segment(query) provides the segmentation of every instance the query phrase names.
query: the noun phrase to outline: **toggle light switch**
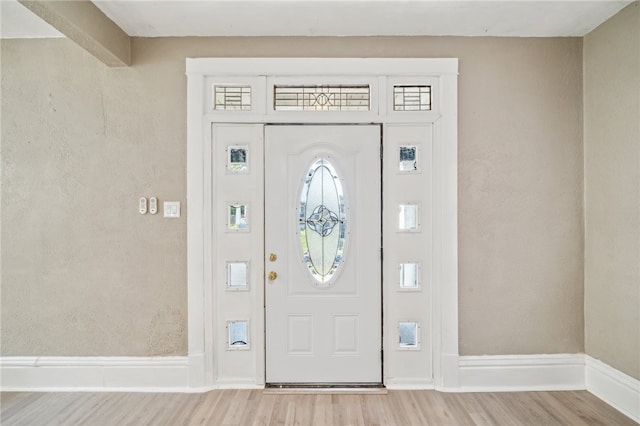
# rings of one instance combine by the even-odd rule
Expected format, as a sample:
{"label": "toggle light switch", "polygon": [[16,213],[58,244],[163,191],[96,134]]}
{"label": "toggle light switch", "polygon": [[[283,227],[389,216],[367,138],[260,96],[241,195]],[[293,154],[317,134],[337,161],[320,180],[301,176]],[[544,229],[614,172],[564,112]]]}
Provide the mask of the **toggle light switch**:
{"label": "toggle light switch", "polygon": [[139,213],[143,215],[147,213],[147,200],[145,197],[141,197],[139,200]]}
{"label": "toggle light switch", "polygon": [[149,198],[149,213],[153,215],[155,215],[158,211],[157,199],[156,197],[153,197]]}

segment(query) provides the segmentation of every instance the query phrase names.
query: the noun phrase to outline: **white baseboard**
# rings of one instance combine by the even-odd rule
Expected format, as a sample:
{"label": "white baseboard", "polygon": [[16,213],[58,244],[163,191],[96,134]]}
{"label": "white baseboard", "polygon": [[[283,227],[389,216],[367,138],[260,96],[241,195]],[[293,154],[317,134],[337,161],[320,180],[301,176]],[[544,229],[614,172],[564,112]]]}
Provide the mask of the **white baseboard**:
{"label": "white baseboard", "polygon": [[0,362],[0,390],[7,391],[101,391],[156,392],[193,392],[194,389],[189,388],[188,361],[187,357],[1,357]]}
{"label": "white baseboard", "polygon": [[616,369],[602,362],[587,355],[585,358],[586,364],[585,373],[587,390],[635,421],[640,423],[640,381],[623,373]]}
{"label": "white baseboard", "polygon": [[[116,391],[139,392],[203,392],[211,389],[238,388],[256,389],[263,387],[253,382],[220,381],[213,386],[206,387],[199,383],[189,383],[189,359],[185,357],[0,357],[0,391]],[[465,392],[559,390],[587,390],[635,421],[640,423],[640,381],[627,375],[592,357],[581,354],[555,354],[543,355],[459,356],[459,388],[446,390]],[[434,384],[423,380],[407,381],[388,380],[386,384],[389,389],[434,389]]]}
{"label": "white baseboard", "polygon": [[387,389],[394,390],[431,390],[435,389],[434,383],[430,381],[420,378],[412,379],[408,378],[400,379],[391,379],[387,378],[384,384]]}
{"label": "white baseboard", "polygon": [[585,359],[583,354],[545,354],[541,355],[508,355],[486,356],[461,356],[459,360],[459,378],[460,384],[459,391],[466,392],[480,392],[519,391],[582,390],[586,389],[585,380]]}

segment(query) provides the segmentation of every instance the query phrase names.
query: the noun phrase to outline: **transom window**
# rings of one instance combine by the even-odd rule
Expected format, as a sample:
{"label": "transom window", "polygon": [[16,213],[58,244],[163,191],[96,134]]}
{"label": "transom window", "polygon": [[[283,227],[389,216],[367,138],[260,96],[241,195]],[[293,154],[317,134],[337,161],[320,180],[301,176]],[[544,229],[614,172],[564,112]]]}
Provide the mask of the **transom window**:
{"label": "transom window", "polygon": [[300,86],[278,85],[274,85],[274,109],[281,111],[370,111],[370,85],[304,85]]}

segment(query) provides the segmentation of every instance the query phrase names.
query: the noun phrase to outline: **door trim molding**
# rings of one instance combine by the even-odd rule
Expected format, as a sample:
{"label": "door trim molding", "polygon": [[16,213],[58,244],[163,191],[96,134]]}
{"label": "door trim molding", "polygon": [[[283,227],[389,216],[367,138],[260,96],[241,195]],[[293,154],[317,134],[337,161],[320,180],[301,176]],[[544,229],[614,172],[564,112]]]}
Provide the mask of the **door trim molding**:
{"label": "door trim molding", "polygon": [[[458,345],[457,207],[457,80],[458,60],[454,58],[439,59],[325,58],[202,58],[187,60],[187,175],[188,335],[189,386],[199,388],[213,386],[217,383],[214,350],[213,282],[211,260],[212,222],[206,218],[211,218],[212,168],[211,129],[212,123],[314,123],[424,123],[432,123],[434,131],[433,164],[433,203],[437,208],[433,210],[432,330],[433,386],[437,389],[455,389],[459,386]],[[275,111],[268,109],[268,79],[307,81],[338,81],[342,78],[354,76],[368,80],[377,97],[369,112],[322,112],[316,113]],[[388,110],[388,84],[418,78],[432,79],[437,108],[431,111],[400,113]],[[263,98],[252,111],[215,111],[209,98],[215,78],[240,83],[255,82],[255,96]],[[255,379],[256,386],[264,383],[264,367]]]}

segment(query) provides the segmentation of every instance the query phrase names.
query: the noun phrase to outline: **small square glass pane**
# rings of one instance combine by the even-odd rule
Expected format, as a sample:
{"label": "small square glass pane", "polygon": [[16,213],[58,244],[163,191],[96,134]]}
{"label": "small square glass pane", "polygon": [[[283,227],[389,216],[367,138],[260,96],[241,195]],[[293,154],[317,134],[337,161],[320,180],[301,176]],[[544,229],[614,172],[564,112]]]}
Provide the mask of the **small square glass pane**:
{"label": "small square glass pane", "polygon": [[243,204],[233,204],[228,206],[228,220],[227,222],[229,230],[240,231],[244,231],[248,230],[248,206]]}
{"label": "small square glass pane", "polygon": [[243,262],[239,261],[237,262],[227,262],[227,288],[234,290],[248,290],[248,262]]}
{"label": "small square glass pane", "polygon": [[249,151],[248,146],[229,146],[227,149],[227,171],[235,173],[248,173],[248,161]]}
{"label": "small square glass pane", "polygon": [[399,214],[398,223],[400,231],[410,231],[418,229],[418,205],[408,205],[399,205]]}
{"label": "small square glass pane", "polygon": [[400,146],[399,151],[399,171],[406,172],[417,171],[418,167],[417,162],[417,146]]}
{"label": "small square glass pane", "polygon": [[399,327],[399,348],[418,348],[419,344],[418,337],[418,322],[399,322],[398,329]]}
{"label": "small square glass pane", "polygon": [[419,265],[416,263],[401,263],[399,269],[399,278],[400,288],[405,289],[419,289]]}
{"label": "small square glass pane", "polygon": [[240,320],[236,321],[227,321],[228,335],[228,349],[241,349],[249,347],[248,326],[248,321],[244,320]]}

